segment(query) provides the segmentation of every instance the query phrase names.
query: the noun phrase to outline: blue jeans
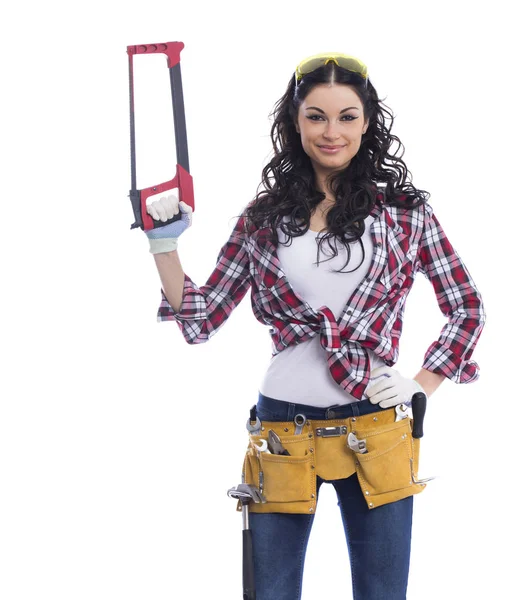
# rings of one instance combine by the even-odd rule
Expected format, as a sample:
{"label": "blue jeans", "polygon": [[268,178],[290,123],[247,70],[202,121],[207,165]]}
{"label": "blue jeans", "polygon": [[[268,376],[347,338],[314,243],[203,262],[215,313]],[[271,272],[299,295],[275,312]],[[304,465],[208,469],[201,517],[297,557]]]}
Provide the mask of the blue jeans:
{"label": "blue jeans", "polygon": [[[413,496],[377,507],[370,510],[362,494],[356,474],[345,479],[328,482],[317,477],[317,503],[320,486],[324,483],[332,483],[336,491],[349,553],[352,578],[353,600],[405,600],[407,587],[410,557],[413,504]],[[252,531],[256,592],[256,600],[297,600],[301,598],[302,581],[306,549],[315,514],[250,513],[250,527]],[[308,419],[346,418],[376,412],[383,409],[367,400],[346,405],[330,407],[326,409],[280,401],[258,394],[257,415],[261,420],[276,421],[291,421],[297,413],[304,413]],[[333,581],[331,574],[325,573],[325,579],[332,585],[325,585],[324,590],[332,590],[330,595],[323,598],[350,598],[347,591],[339,592],[338,581]]]}

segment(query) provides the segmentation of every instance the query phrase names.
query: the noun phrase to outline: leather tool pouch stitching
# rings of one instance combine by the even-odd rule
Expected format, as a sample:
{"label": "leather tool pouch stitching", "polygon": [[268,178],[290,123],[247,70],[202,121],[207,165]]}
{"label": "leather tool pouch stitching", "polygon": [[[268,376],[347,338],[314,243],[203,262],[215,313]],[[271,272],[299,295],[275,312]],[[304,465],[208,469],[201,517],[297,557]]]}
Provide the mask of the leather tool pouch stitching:
{"label": "leather tool pouch stitching", "polygon": [[411,418],[406,418],[391,425],[356,431],[357,438],[366,440],[367,453],[357,453],[357,473],[362,485],[362,490],[372,496],[409,488],[413,485],[412,478],[412,469],[417,473],[418,463],[419,440],[417,440],[417,451],[413,453],[413,443],[411,423]]}
{"label": "leather tool pouch stitching", "polygon": [[259,446],[262,439],[268,439],[264,436],[250,435],[250,445],[246,454],[243,470],[245,478],[245,483],[252,484],[261,489],[268,503],[309,502],[312,498],[315,488],[314,480],[315,476],[312,466],[313,456],[309,451],[308,435],[288,436],[280,436],[281,444],[291,452],[289,456],[271,454],[257,450],[253,445]]}

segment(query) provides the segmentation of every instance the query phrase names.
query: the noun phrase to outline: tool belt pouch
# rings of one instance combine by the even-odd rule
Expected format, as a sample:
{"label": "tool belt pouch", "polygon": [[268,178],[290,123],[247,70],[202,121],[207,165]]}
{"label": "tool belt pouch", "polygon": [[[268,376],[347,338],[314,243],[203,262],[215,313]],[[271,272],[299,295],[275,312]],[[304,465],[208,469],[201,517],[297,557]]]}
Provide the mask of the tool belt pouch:
{"label": "tool belt pouch", "polygon": [[419,493],[425,489],[425,483],[414,483],[418,478],[420,439],[412,437],[412,419],[408,417],[396,422],[382,418],[384,410],[379,416],[378,426],[373,422],[372,415],[366,415],[358,418],[356,424],[352,429],[358,439],[365,439],[367,453],[354,453],[356,471],[363,494],[370,509]]}
{"label": "tool belt pouch", "polygon": [[[243,482],[258,488],[266,499],[266,503],[249,503],[250,512],[272,512],[310,514],[316,511],[316,486],[317,476],[328,481],[346,478],[356,473],[369,510],[424,491],[425,483],[414,483],[418,478],[420,439],[412,437],[412,420],[408,417],[396,422],[394,408],[380,412],[342,420],[307,421],[302,435],[288,435],[294,426],[294,422],[276,422],[262,421],[263,435],[249,434],[249,445],[243,462]],[[259,451],[263,440],[267,441],[269,429],[273,429],[290,455],[278,455]],[[347,445],[347,438],[350,431],[366,443],[366,453],[355,452]],[[320,428],[333,426],[342,432],[332,437],[319,433]],[[242,510],[239,502],[237,508]]]}
{"label": "tool belt pouch", "polygon": [[279,435],[281,443],[291,455],[280,455],[261,452],[258,448],[261,444],[263,439],[267,441],[267,436],[249,434],[250,442],[244,459],[243,472],[244,482],[258,488],[266,499],[266,503],[249,503],[249,512],[276,512],[308,514],[313,513],[316,508],[316,480],[314,460],[314,449],[307,432],[299,435],[288,435],[287,432],[293,423],[263,421],[263,427],[267,433],[271,428]]}

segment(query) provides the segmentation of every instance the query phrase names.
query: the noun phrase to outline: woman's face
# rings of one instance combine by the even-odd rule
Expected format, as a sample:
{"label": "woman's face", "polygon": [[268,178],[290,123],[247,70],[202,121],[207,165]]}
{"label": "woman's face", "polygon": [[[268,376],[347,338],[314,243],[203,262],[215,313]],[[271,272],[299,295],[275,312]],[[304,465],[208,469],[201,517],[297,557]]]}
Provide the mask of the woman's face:
{"label": "woman's face", "polygon": [[358,96],[351,87],[345,84],[319,84],[313,88],[299,107],[296,129],[300,133],[303,149],[310,158],[319,182],[323,183],[330,172],[345,169],[360,148],[362,135],[367,130],[368,124],[364,122],[363,106]]}

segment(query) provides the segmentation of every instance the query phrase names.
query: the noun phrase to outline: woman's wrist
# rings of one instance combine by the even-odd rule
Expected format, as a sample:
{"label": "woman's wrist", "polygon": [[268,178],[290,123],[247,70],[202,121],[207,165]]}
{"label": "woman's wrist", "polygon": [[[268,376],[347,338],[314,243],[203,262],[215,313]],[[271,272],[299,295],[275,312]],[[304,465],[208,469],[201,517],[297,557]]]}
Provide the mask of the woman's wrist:
{"label": "woman's wrist", "polygon": [[430,397],[434,392],[441,384],[445,378],[445,376],[437,373],[432,372],[422,368],[418,373],[413,379],[420,384],[425,391],[427,397]]}
{"label": "woman's wrist", "polygon": [[171,252],[177,249],[178,245],[178,238],[149,238],[150,253],[154,254],[161,253]]}

